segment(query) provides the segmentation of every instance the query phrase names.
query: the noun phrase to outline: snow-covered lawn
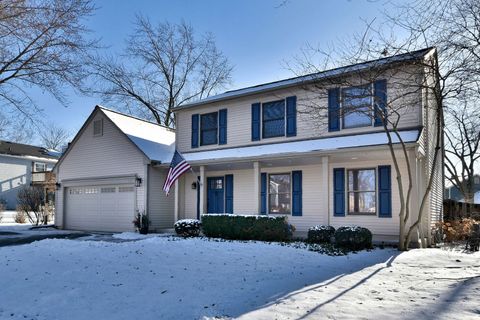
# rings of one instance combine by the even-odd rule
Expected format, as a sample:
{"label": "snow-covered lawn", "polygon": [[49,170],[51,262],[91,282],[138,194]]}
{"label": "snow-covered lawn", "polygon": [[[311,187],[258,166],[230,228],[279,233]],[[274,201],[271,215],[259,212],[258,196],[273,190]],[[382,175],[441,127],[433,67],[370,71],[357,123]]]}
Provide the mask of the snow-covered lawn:
{"label": "snow-covered lawn", "polygon": [[220,242],[201,239],[184,239],[161,237],[148,237],[140,240],[117,243],[112,242],[50,239],[26,245],[0,248],[0,319],[137,319],[196,319],[220,317],[238,317],[246,319],[393,319],[480,319],[480,254],[467,254],[439,249],[415,250],[400,254],[393,249],[377,250],[337,257],[328,256],[301,249],[275,244],[244,242]]}

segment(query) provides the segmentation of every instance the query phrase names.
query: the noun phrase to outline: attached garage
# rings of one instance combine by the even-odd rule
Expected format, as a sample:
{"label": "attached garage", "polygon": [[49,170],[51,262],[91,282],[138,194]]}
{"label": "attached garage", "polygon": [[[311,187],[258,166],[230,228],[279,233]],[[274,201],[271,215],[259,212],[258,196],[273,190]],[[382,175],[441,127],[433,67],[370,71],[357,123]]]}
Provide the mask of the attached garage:
{"label": "attached garage", "polygon": [[115,232],[134,231],[133,219],[137,212],[146,213],[151,220],[150,231],[159,231],[172,228],[174,220],[174,197],[166,197],[161,188],[165,178],[167,169],[158,166],[163,163],[169,163],[173,155],[175,134],[172,130],[152,123],[97,106],[55,167],[58,182],[57,189],[55,223],[59,228],[101,232]]}
{"label": "attached garage", "polygon": [[128,185],[96,185],[69,187],[65,189],[65,228],[75,230],[102,231],[108,231],[115,232],[129,230],[133,230],[132,222],[135,209],[135,186],[126,184]]}

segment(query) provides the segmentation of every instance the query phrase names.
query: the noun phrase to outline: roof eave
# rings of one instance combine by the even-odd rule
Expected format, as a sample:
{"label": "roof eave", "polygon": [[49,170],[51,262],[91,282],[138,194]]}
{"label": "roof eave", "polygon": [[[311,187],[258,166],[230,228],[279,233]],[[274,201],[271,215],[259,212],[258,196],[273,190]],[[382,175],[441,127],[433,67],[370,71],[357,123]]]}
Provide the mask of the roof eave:
{"label": "roof eave", "polygon": [[[401,55],[384,58],[346,66],[323,71],[313,74],[306,75],[284,80],[280,80],[278,85],[272,85],[272,83],[267,83],[258,85],[258,89],[246,92],[242,92],[242,90],[246,90],[250,87],[235,90],[239,91],[237,94],[233,93],[231,95],[217,98],[213,97],[179,106],[172,109],[173,113],[179,111],[213,103],[235,99],[240,97],[244,97],[296,86],[310,84],[318,81],[336,77],[343,76],[366,69],[373,64],[380,63],[376,68],[384,68],[397,63],[421,60],[435,50],[433,46],[425,49],[403,54],[405,56],[398,59],[394,58],[401,56]],[[383,59],[388,59],[392,61],[386,61]],[[269,87],[262,88],[262,86],[267,86]],[[283,84],[280,82],[286,82]]]}

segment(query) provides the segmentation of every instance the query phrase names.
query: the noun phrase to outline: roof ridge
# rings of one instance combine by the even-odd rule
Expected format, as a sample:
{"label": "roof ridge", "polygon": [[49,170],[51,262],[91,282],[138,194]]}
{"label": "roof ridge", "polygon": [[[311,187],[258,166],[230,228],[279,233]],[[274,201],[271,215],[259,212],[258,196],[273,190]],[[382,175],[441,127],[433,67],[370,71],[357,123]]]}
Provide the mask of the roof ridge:
{"label": "roof ridge", "polygon": [[98,107],[100,109],[108,111],[127,117],[144,122],[154,125],[173,131],[175,131],[175,129],[155,122],[140,118],[135,116],[120,112],[120,111],[105,107],[101,105],[97,104],[96,107]]}
{"label": "roof ridge", "polygon": [[317,81],[323,78],[324,79],[350,73],[356,69],[360,71],[362,66],[367,66],[370,64],[379,64],[373,67],[380,67],[404,61],[410,61],[419,59],[435,48],[434,46],[426,48],[393,55],[389,56],[348,65],[341,66],[334,68],[312,73],[284,79],[258,84],[253,86],[245,87],[227,91],[195,101],[189,102],[184,105],[178,106],[173,109],[175,111],[188,108],[225,100],[236,98],[247,95],[255,94],[265,91],[269,91],[280,88],[284,88],[297,85],[302,81],[309,82]]}
{"label": "roof ridge", "polygon": [[255,85],[244,87],[223,92],[224,93],[230,93],[242,90],[249,89],[261,86],[274,84],[280,82],[293,80],[305,77],[305,78],[312,77],[316,75],[341,69],[354,67],[360,65],[376,62],[380,62],[385,60],[408,55],[414,55],[424,51],[427,52],[433,49],[435,47],[428,47],[426,48],[417,50],[389,56],[376,59],[369,60],[348,65],[342,66],[306,74],[292,77],[263,83]]}

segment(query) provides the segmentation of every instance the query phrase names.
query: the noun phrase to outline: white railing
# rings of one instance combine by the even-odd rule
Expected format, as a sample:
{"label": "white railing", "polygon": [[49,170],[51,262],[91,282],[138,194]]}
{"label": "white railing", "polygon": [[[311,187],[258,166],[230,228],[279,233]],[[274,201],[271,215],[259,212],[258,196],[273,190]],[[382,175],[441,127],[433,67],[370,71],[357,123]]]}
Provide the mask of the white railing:
{"label": "white railing", "polygon": [[46,172],[33,172],[32,175],[32,182],[45,182],[46,180]]}

